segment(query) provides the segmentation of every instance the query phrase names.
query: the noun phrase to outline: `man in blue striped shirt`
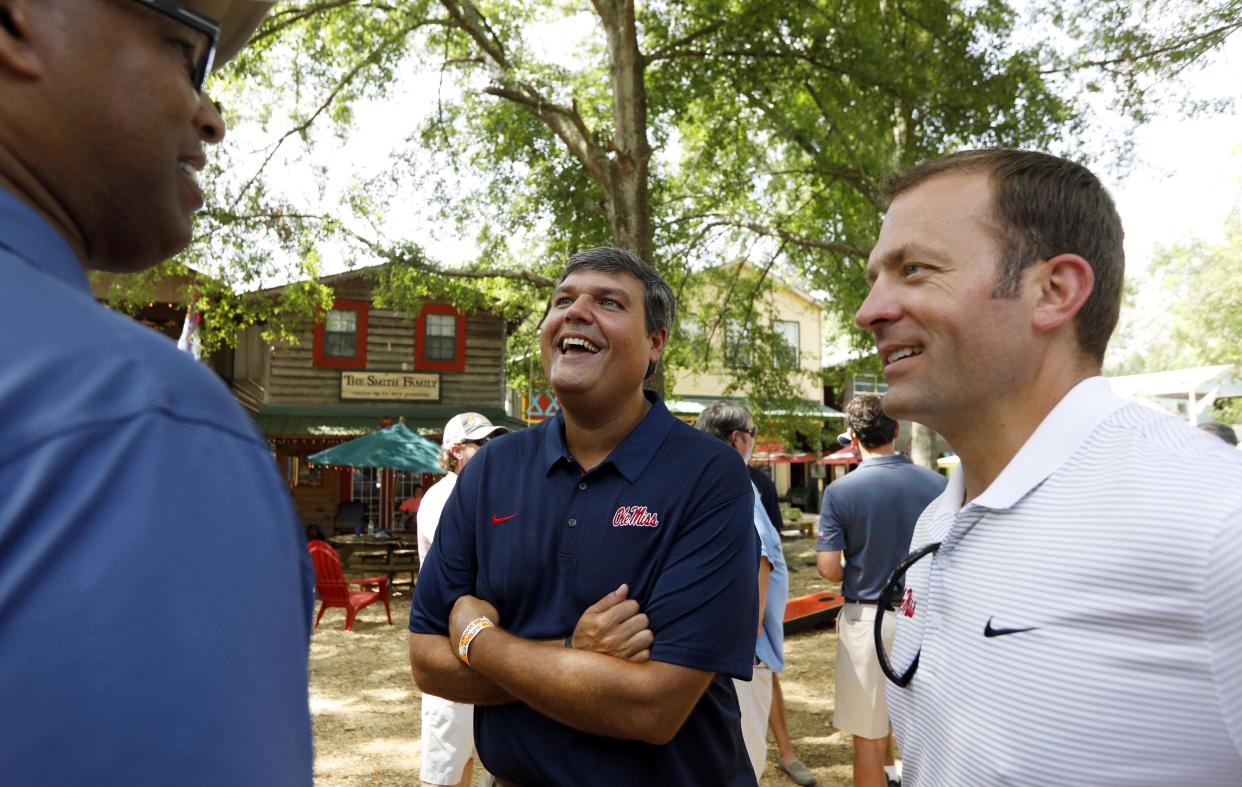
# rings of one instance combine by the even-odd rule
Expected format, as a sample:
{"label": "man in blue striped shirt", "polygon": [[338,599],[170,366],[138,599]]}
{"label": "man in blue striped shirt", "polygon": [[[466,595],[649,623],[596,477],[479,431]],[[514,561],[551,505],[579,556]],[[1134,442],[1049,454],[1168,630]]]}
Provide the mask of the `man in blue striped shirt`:
{"label": "man in blue striped shirt", "polygon": [[[817,543],[819,574],[830,581],[842,581],[846,602],[838,618],[834,726],[853,736],[853,770],[855,787],[885,787],[887,780],[884,770],[890,728],[884,694],[885,682],[876,654],[873,631],[877,600],[898,562],[905,556],[918,515],[945,489],[945,478],[894,453],[900,426],[883,412],[880,396],[860,394],[845,406],[849,439],[864,460],[852,473],[828,485],[825,491]],[[891,618],[884,634],[890,643],[893,635]]]}

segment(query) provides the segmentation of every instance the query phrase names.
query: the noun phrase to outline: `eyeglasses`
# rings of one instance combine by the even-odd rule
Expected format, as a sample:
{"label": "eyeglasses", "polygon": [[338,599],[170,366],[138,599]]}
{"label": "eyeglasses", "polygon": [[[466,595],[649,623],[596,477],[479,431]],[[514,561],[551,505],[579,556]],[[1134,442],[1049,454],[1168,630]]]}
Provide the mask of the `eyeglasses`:
{"label": "eyeglasses", "polygon": [[206,76],[210,71],[213,64],[220,35],[220,27],[217,21],[185,7],[174,0],[134,0],[140,4],[164,15],[191,29],[204,38],[200,41],[186,41],[184,51],[190,70],[190,77],[196,91],[201,92]]}
{"label": "eyeglasses", "polygon": [[932,542],[911,553],[898,564],[878,600],[873,632],[879,664],[886,677],[899,687],[907,687],[917,670],[921,651],[921,647],[907,668],[898,676],[889,661],[886,653],[882,627],[883,615],[885,611],[889,611],[896,595],[900,593],[903,586],[905,575],[909,568],[927,555],[936,553],[941,546],[941,542]]}
{"label": "eyeglasses", "polygon": [[488,442],[493,438],[490,436],[482,438],[475,440],[467,440],[463,441],[464,444],[468,444],[473,445],[480,447]]}
{"label": "eyeglasses", "polygon": [[753,425],[748,428],[742,428],[734,431],[745,433],[754,438],[757,433],[757,425]]}

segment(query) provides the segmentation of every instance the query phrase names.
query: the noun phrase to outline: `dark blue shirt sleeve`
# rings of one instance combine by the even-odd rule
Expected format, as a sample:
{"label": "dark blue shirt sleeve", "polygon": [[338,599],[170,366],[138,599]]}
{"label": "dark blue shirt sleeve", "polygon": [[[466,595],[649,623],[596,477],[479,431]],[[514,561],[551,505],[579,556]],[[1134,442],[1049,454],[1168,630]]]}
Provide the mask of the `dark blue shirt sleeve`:
{"label": "dark blue shirt sleeve", "polygon": [[758,608],[757,574],[759,555],[758,537],[753,519],[754,499],[750,481],[738,457],[719,456],[707,465],[701,478],[712,481],[691,486],[697,498],[687,509],[687,519],[682,525],[644,611],[648,614],[655,640],[652,650],[652,659],[749,679],[753,664]]}
{"label": "dark blue shirt sleeve", "polygon": [[844,518],[838,510],[841,504],[834,492],[831,483],[825,490],[822,506],[816,545],[817,551],[829,551],[844,550],[846,546],[844,530]]}

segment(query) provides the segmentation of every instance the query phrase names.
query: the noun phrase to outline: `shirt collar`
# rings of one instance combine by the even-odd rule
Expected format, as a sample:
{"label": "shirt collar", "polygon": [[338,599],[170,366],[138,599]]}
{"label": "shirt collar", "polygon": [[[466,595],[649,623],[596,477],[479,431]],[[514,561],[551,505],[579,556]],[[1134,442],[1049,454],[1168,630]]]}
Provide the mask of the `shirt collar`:
{"label": "shirt collar", "polygon": [[79,291],[89,295],[90,289],[84,268],[68,243],[39,213],[5,189],[0,187],[0,246],[31,267],[44,273]]}
{"label": "shirt collar", "polygon": [[[1126,405],[1126,401],[1113,394],[1106,378],[1095,376],[1081,381],[1071,389],[1049,413],[999,475],[971,504],[992,509],[1008,509],[1024,497],[1073,455],[1099,425],[1117,410]],[[959,506],[964,492],[964,472],[957,472],[950,486],[950,505]]]}
{"label": "shirt collar", "polygon": [[865,458],[860,462],[859,467],[887,464],[901,464],[909,462],[903,455],[895,453],[890,455],[876,456]]}
{"label": "shirt collar", "polygon": [[[654,391],[644,390],[644,394],[651,403],[651,409],[600,465],[612,463],[631,484],[635,482],[654,456],[676,420],[668,411],[661,398]],[[549,474],[553,467],[562,460],[571,464],[577,464],[565,443],[563,410],[558,412],[551,427],[545,431],[541,452],[541,464]]]}

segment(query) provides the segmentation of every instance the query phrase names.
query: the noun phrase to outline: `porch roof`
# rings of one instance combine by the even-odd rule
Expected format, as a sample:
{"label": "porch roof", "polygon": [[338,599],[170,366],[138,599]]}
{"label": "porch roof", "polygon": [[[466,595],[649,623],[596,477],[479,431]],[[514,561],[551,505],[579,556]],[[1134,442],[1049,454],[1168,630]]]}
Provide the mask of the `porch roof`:
{"label": "porch roof", "polygon": [[328,438],[360,435],[383,429],[385,419],[395,424],[402,418],[407,427],[425,435],[441,433],[447,421],[459,412],[477,412],[487,417],[493,424],[515,430],[527,426],[523,421],[508,416],[502,408],[467,404],[458,405],[446,404],[417,405],[399,404],[377,405],[280,405],[264,404],[254,417],[262,433],[269,437],[291,436],[296,437],[316,436]]}

